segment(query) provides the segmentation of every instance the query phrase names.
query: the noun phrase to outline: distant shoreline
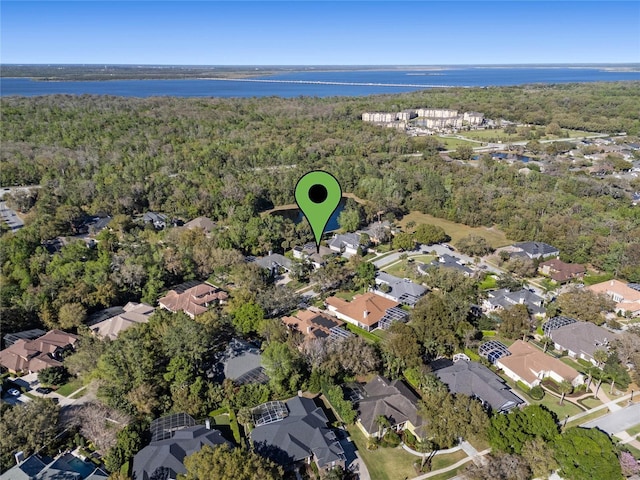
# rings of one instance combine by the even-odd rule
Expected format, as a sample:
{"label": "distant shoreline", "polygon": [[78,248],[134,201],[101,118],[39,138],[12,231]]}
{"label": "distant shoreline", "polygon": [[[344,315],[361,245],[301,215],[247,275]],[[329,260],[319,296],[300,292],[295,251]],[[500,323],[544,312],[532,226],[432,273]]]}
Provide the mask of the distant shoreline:
{"label": "distant shoreline", "polygon": [[328,65],[312,66],[186,66],[124,65],[70,65],[54,64],[48,65],[2,64],[0,68],[0,78],[28,78],[34,81],[54,82],[59,81],[97,81],[120,80],[175,80],[198,79],[226,80],[247,79],[290,73],[372,71],[393,71],[404,70],[416,75],[423,73],[427,75],[449,70],[470,69],[516,69],[520,68],[535,69],[590,69],[613,73],[640,72],[640,64],[532,64],[496,65],[371,65],[337,66]]}

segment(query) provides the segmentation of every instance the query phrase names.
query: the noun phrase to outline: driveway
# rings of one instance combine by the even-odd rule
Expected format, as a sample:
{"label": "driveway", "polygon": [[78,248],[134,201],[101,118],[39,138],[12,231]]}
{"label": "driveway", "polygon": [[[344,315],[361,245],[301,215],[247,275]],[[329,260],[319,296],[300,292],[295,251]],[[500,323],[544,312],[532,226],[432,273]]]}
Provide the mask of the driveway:
{"label": "driveway", "polygon": [[640,424],[640,403],[634,403],[634,404],[621,408],[621,409],[584,424],[580,427],[591,428],[596,427],[611,435],[618,433],[634,426]]}
{"label": "driveway", "polygon": [[338,433],[340,443],[345,453],[346,460],[345,462],[347,470],[356,473],[358,480],[371,480],[368,470],[363,460],[359,455],[354,443],[350,441],[350,437],[347,436],[349,432],[340,430]]}

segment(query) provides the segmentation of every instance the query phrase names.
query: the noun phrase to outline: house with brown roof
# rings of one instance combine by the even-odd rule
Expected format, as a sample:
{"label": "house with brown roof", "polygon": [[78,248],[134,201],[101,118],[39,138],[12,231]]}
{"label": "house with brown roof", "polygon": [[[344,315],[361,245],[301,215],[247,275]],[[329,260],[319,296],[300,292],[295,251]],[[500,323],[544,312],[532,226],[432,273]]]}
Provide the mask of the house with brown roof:
{"label": "house with brown roof", "polygon": [[618,280],[610,280],[592,285],[586,288],[594,293],[599,294],[605,294],[611,298],[616,302],[615,311],[624,315],[628,314],[634,317],[640,316],[640,290],[637,290]]}
{"label": "house with brown roof", "polygon": [[306,310],[301,310],[293,316],[286,316],[281,319],[284,324],[291,330],[297,331],[303,334],[306,341],[325,338],[344,338],[352,335],[347,330],[340,328],[344,325],[343,321],[318,311]]}
{"label": "house with brown roof", "polygon": [[369,292],[361,295],[356,295],[350,303],[338,297],[330,297],[325,300],[329,311],[334,313],[338,318],[369,331],[379,328],[386,329],[395,321],[408,321],[408,313],[404,310],[400,308],[399,303]]}
{"label": "house with brown roof", "polygon": [[539,272],[544,275],[549,277],[553,280],[560,284],[568,282],[574,279],[581,279],[586,272],[585,267],[579,264],[574,264],[566,263],[557,258],[539,263]]}
{"label": "house with brown roof", "polygon": [[159,299],[159,306],[175,313],[181,310],[192,318],[206,312],[213,305],[217,305],[225,302],[228,298],[228,294],[219,288],[206,282],[200,282],[194,280],[175,286],[163,297]]}
{"label": "house with brown roof", "polygon": [[13,344],[0,352],[0,364],[12,373],[18,373],[23,372],[34,373],[49,367],[53,367],[62,366],[62,354],[67,350],[72,349],[79,337],[59,330],[51,330],[44,335],[32,340],[19,339]]}
{"label": "house with brown roof", "polygon": [[156,308],[144,303],[128,302],[125,306],[114,310],[110,309],[113,314],[96,323],[90,325],[91,331],[96,335],[102,338],[108,338],[112,340],[116,339],[119,333],[136,324],[141,323],[147,323],[150,317],[154,312]]}
{"label": "house with brown roof", "polygon": [[202,229],[207,236],[209,234],[214,230],[216,226],[215,222],[214,222],[209,218],[205,216],[200,216],[184,224],[183,227],[191,230],[198,229]]}
{"label": "house with brown roof", "polygon": [[354,390],[354,399],[359,416],[356,423],[367,437],[378,437],[381,432],[383,436],[387,429],[380,430],[378,418],[383,415],[389,423],[389,428],[396,431],[409,430],[418,438],[424,438],[423,421],[418,414],[418,405],[419,397],[400,380],[391,381],[381,376],[376,376],[362,387]]}
{"label": "house with brown roof", "polygon": [[582,375],[574,369],[559,360],[544,353],[535,347],[528,343],[518,340],[511,345],[508,349],[511,355],[502,357],[495,362],[495,366],[502,369],[505,374],[514,381],[521,381],[530,388],[532,388],[540,383],[543,379],[548,377],[557,382],[568,381],[574,386],[585,383]]}

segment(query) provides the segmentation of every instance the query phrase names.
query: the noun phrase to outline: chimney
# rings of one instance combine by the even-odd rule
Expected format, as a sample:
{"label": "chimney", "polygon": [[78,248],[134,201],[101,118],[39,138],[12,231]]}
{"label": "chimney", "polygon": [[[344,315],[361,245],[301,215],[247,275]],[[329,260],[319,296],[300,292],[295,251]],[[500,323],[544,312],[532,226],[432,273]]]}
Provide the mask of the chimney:
{"label": "chimney", "polygon": [[369,312],[366,310],[364,310],[363,313],[363,318],[367,319],[366,318],[368,317]]}
{"label": "chimney", "polygon": [[210,431],[211,427],[210,419],[206,419],[205,422],[205,426],[208,431],[209,429]]}
{"label": "chimney", "polygon": [[14,455],[17,465],[21,465],[24,462],[25,458],[23,450],[18,452],[14,454],[16,455]]}
{"label": "chimney", "polygon": [[310,334],[312,332],[312,328],[313,327],[309,326],[307,328],[307,334]]}
{"label": "chimney", "polygon": [[303,396],[303,392],[302,390],[298,390],[298,397],[302,397]]}
{"label": "chimney", "polygon": [[268,252],[268,256],[271,256],[273,254],[272,250],[269,250]]}

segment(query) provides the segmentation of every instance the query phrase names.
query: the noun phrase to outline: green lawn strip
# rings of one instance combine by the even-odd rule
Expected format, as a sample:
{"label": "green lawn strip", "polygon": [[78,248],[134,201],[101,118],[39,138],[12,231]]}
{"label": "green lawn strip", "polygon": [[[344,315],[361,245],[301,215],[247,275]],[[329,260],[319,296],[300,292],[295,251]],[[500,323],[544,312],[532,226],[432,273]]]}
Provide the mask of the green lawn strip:
{"label": "green lawn strip", "polygon": [[388,336],[388,332],[387,330],[383,330],[378,328],[379,329],[374,330],[371,334],[377,337],[381,340],[385,340]]}
{"label": "green lawn strip", "polygon": [[480,361],[480,356],[476,353],[471,350],[472,349],[466,348],[465,347],[464,352],[472,361]]}
{"label": "green lawn strip", "polygon": [[598,411],[591,413],[580,418],[572,421],[568,422],[565,428],[571,428],[569,427],[579,426],[583,424],[599,418],[608,413],[607,409],[602,409]]}
{"label": "green lawn strip", "polygon": [[589,397],[581,400],[579,400],[579,403],[586,407],[586,408],[591,409],[599,406],[603,404],[602,403],[598,398]]}
{"label": "green lawn strip", "polygon": [[496,287],[496,285],[497,281],[495,276],[491,275],[487,275],[483,281],[479,283],[479,288],[482,290],[486,290],[491,289]]}
{"label": "green lawn strip", "polygon": [[638,424],[632,427],[627,429],[626,432],[631,436],[638,434],[640,434],[640,423],[638,423]]}
{"label": "green lawn strip", "polygon": [[73,393],[80,388],[83,387],[83,383],[81,379],[75,379],[60,387],[55,392],[66,397]]}
{"label": "green lawn strip", "polygon": [[379,343],[382,339],[381,337],[374,335],[374,334],[356,326],[350,323],[345,323],[345,327],[350,331],[357,335],[358,335],[369,341],[373,343]]}
{"label": "green lawn strip", "polygon": [[444,144],[445,150],[454,150],[461,145],[465,145],[473,147],[479,147],[483,145],[476,142],[455,138],[438,136],[437,138]]}
{"label": "green lawn strip", "polygon": [[585,367],[581,365],[572,359],[568,357],[559,357],[562,362],[578,371],[578,372],[583,373],[585,372]]}
{"label": "green lawn strip", "polygon": [[547,391],[545,391],[545,394],[542,400],[535,400],[530,397],[528,393],[516,386],[515,382],[505,375],[501,374],[501,378],[505,379],[508,385],[520,395],[524,397],[530,404],[542,405],[555,413],[559,421],[563,421],[567,415],[572,416],[582,412],[583,410],[570,402],[565,398],[563,405],[559,405],[559,399]]}
{"label": "green lawn strip", "polygon": [[406,266],[406,262],[401,261],[399,262],[391,265],[391,266],[381,269],[391,275],[401,278],[407,278],[408,274]]}
{"label": "green lawn strip", "polygon": [[429,480],[446,480],[450,479],[454,477],[463,471],[471,462],[462,465],[456,468],[446,472],[430,477],[429,476]]}
{"label": "green lawn strip", "polygon": [[417,226],[421,224],[430,224],[440,226],[452,238],[449,243],[453,245],[462,238],[471,234],[480,236],[486,239],[489,244],[494,248],[510,245],[512,243],[501,230],[496,227],[472,227],[459,223],[454,222],[417,211],[413,211],[403,217],[399,224],[405,230],[408,222],[413,221]]}
{"label": "green lawn strip", "polygon": [[80,398],[86,394],[86,388],[83,388],[83,389],[72,395],[68,398],[75,399]]}
{"label": "green lawn strip", "polygon": [[[356,425],[350,425],[347,428],[351,438],[358,450],[368,469],[371,478],[377,480],[400,480],[417,476],[413,464],[420,461],[420,457],[410,454],[400,447],[394,448],[384,448],[380,447],[376,450],[370,451],[366,449],[367,441],[364,435]],[[463,451],[458,451],[451,454],[438,455],[433,458],[432,465],[432,470],[440,469],[453,464],[467,456]]]}

